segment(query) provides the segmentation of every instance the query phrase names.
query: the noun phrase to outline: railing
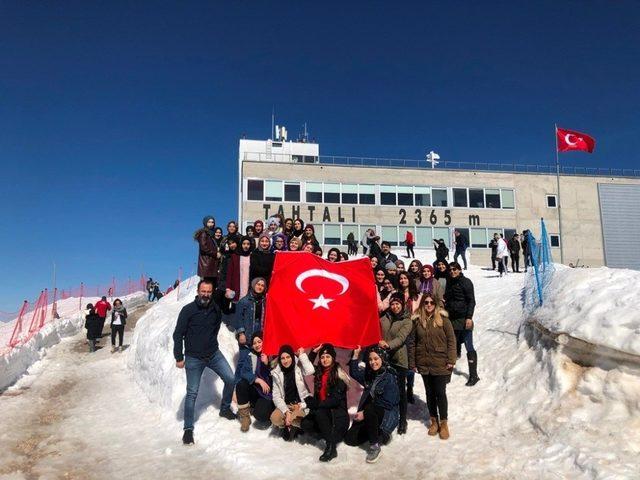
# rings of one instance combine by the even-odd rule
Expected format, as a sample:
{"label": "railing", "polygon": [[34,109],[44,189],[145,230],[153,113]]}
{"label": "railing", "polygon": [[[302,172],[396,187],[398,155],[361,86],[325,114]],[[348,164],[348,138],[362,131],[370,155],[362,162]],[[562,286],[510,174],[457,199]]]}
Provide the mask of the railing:
{"label": "railing", "polygon": [[[344,156],[322,155],[318,157],[304,157],[297,155],[278,153],[271,153],[245,152],[243,160],[252,161],[287,163],[317,163],[327,165],[365,167],[431,169],[431,165],[426,160]],[[556,165],[535,165],[514,163],[470,162],[446,161],[439,161],[436,170],[483,171],[507,173],[556,174]],[[640,177],[640,169],[608,168],[565,166],[561,168],[561,175],[584,176]],[[314,162],[301,160],[304,158],[317,160]]]}

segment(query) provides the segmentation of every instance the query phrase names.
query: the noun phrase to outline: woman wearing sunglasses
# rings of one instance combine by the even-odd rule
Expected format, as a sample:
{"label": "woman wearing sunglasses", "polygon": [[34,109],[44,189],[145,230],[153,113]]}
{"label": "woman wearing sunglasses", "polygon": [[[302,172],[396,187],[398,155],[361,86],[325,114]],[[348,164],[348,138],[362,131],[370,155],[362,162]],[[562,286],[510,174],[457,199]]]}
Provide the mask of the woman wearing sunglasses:
{"label": "woman wearing sunglasses", "polygon": [[446,311],[440,308],[439,302],[433,293],[424,293],[417,313],[413,318],[413,329],[414,341],[408,345],[409,363],[409,369],[415,369],[422,377],[424,382],[430,419],[428,435],[433,436],[438,434],[443,441],[449,438],[448,417],[448,403],[446,393],[446,386],[449,382],[456,359],[456,339],[453,328]]}

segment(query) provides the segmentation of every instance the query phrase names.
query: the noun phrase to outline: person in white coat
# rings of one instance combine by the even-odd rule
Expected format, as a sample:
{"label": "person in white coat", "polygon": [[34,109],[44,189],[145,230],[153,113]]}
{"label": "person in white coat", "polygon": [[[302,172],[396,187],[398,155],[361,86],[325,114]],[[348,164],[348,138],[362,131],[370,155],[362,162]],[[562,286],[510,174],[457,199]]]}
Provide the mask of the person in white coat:
{"label": "person in white coat", "polygon": [[507,262],[510,254],[508,246],[502,235],[500,233],[500,237],[497,242],[496,257],[498,264],[498,270],[501,277],[508,273],[507,268]]}
{"label": "person in white coat", "polygon": [[271,421],[272,425],[281,429],[283,438],[288,441],[293,439],[299,432],[302,419],[308,414],[309,410],[305,403],[305,399],[311,396],[304,381],[304,376],[313,375],[315,371],[314,367],[303,349],[299,349],[296,356],[291,346],[285,344],[279,349],[278,364],[271,372],[273,385],[272,396],[275,409],[271,415]]}

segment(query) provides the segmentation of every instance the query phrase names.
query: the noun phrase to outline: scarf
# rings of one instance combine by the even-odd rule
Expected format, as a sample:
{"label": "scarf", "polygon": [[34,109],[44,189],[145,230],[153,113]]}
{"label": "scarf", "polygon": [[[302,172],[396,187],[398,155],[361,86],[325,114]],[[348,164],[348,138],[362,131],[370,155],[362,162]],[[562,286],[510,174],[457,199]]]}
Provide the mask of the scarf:
{"label": "scarf", "polygon": [[329,375],[330,377],[331,367],[327,368],[323,368],[322,374],[321,376],[320,387],[318,395],[319,400],[322,401],[326,400],[327,396],[327,390]]}
{"label": "scarf", "polygon": [[288,405],[299,403],[301,400],[298,391],[296,383],[295,372],[295,361],[293,361],[289,368],[280,367],[283,372],[284,380],[285,402]]}

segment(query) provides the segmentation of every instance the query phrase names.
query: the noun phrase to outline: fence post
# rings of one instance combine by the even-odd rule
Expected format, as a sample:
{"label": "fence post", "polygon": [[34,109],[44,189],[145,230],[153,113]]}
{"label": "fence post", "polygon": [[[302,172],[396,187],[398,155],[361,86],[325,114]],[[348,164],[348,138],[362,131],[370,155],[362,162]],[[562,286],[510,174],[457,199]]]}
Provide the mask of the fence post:
{"label": "fence post", "polygon": [[18,345],[22,331],[22,325],[23,317],[27,309],[29,304],[27,300],[24,300],[22,307],[20,310],[18,317],[14,326],[13,332],[8,344],[9,348],[13,348]]}

